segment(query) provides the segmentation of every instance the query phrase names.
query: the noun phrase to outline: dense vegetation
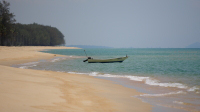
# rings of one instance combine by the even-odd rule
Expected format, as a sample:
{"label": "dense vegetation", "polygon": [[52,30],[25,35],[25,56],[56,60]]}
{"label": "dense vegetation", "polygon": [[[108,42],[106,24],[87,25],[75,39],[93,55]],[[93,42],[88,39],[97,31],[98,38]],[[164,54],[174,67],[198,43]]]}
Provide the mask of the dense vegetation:
{"label": "dense vegetation", "polygon": [[64,37],[62,33],[56,28],[53,27],[40,25],[35,23],[33,24],[25,25],[21,24],[17,23],[19,24],[14,24],[13,27],[15,29],[15,33],[14,31],[13,35],[10,40],[12,40],[10,44],[12,45],[16,45],[35,46],[52,46],[56,45],[65,44]]}
{"label": "dense vegetation", "polygon": [[40,25],[35,23],[26,25],[25,24],[15,23],[16,20],[14,18],[15,15],[12,13],[10,13],[9,8],[10,4],[4,0],[1,2],[0,0],[0,45],[3,46],[51,46],[65,44],[64,36],[57,28],[49,26]]}

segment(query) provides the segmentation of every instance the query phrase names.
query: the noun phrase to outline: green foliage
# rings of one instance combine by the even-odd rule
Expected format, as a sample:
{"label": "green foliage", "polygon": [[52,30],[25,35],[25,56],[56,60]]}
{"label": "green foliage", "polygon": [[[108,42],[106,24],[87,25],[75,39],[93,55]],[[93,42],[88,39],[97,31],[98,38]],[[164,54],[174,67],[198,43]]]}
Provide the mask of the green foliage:
{"label": "green foliage", "polygon": [[53,46],[58,45],[65,44],[64,36],[63,35],[57,28],[49,26],[40,25],[35,23],[31,24],[24,24],[24,25],[19,23],[15,24],[14,14],[12,13],[10,13],[9,9],[10,3],[9,3],[4,0],[1,2],[0,0],[0,45],[5,46],[28,46]]}
{"label": "green foliage", "polygon": [[62,33],[56,28],[49,26],[40,25],[35,23],[26,25],[20,24],[18,23],[13,25],[16,31],[15,35],[16,41],[15,39],[14,45],[31,46],[53,46],[58,45],[65,44],[64,37]]}
{"label": "green foliage", "polygon": [[14,18],[15,15],[12,13],[10,13],[9,9],[10,3],[9,3],[4,0],[1,2],[0,0],[0,45],[5,45],[9,42],[6,43],[6,41],[8,41],[11,37],[11,36],[14,31],[13,26],[12,28],[12,24],[16,21]]}

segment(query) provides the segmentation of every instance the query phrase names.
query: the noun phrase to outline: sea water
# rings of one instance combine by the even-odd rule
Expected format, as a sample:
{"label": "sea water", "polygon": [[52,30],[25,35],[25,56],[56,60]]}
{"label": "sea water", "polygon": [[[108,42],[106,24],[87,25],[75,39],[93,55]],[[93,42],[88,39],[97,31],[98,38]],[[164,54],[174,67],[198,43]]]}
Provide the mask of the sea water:
{"label": "sea water", "polygon": [[[56,57],[50,61],[46,61],[42,60],[38,62],[27,63],[17,66],[23,68],[28,68],[45,70],[49,70],[87,75],[110,80],[127,87],[136,89],[144,94],[136,96],[129,96],[139,98],[146,102],[150,103],[155,106],[153,111],[158,111],[159,108],[165,108],[166,112],[172,109],[177,109],[174,111],[200,111],[200,49],[173,48],[125,48],[123,49],[85,49],[87,54],[85,54],[84,49],[76,49],[54,50],[42,51],[44,52],[56,54],[67,55],[67,58]],[[95,58],[100,59],[104,59],[122,57],[128,55],[128,59],[127,59],[122,63],[92,63],[82,62],[86,59],[86,55]]]}

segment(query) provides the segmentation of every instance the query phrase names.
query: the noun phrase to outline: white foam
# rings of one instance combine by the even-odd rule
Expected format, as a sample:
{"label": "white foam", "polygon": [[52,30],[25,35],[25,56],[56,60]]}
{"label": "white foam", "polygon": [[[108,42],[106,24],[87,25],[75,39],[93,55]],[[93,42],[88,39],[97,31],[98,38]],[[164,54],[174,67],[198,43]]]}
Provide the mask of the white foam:
{"label": "white foam", "polygon": [[[119,75],[103,74],[99,74],[99,72],[84,73],[80,73],[72,72],[71,73],[80,74],[84,74],[92,76],[105,77],[121,78],[126,78],[130,80],[143,82],[148,85],[154,86],[169,87],[174,87],[183,89],[187,89],[188,87],[186,85],[179,83],[162,83],[159,81],[155,79],[153,79],[149,77],[138,76],[124,75]],[[69,73],[71,72],[67,72]]]}
{"label": "white foam", "polygon": [[69,72],[67,73],[76,74],[76,72],[75,72]]}
{"label": "white foam", "polygon": [[184,104],[184,102],[177,101],[173,101],[173,103],[180,104]]}
{"label": "white foam", "polygon": [[176,92],[172,92],[159,94],[143,94],[138,96],[144,96],[147,97],[145,96],[150,97],[159,97],[172,95],[181,94],[186,94],[186,92],[180,91]]}
{"label": "white foam", "polygon": [[58,71],[56,72],[60,72],[64,73],[66,71]]}
{"label": "white foam", "polygon": [[148,79],[149,79],[149,77],[145,77],[135,76],[126,76],[124,77],[131,79],[129,80],[140,81],[144,81]]}
{"label": "white foam", "polygon": [[93,73],[89,73],[89,76],[98,76],[98,72],[91,72]]}
{"label": "white foam", "polygon": [[20,67],[19,68],[23,69],[27,69],[31,67],[38,66],[36,65],[40,62],[30,62],[28,63],[20,64]]}
{"label": "white foam", "polygon": [[22,64],[20,65],[34,65],[40,63],[38,62],[31,62]]}
{"label": "white foam", "polygon": [[55,62],[61,60],[58,58],[54,59],[52,59],[51,62]]}
{"label": "white foam", "polygon": [[141,81],[145,82],[145,84],[154,86],[169,87],[174,87],[178,88],[187,89],[188,87],[180,83],[161,83],[157,80],[153,79],[149,77],[136,76],[132,76],[124,75],[126,76],[120,75],[115,75],[105,74],[100,76],[105,77],[109,77],[124,78],[128,78],[130,80],[137,81]]}
{"label": "white foam", "polygon": [[53,58],[51,61],[51,62],[55,62],[60,61],[66,59],[66,57],[55,57],[57,58]]}
{"label": "white foam", "polygon": [[150,79],[148,79],[144,82],[149,85],[157,86],[166,87],[174,87],[183,89],[187,89],[188,87],[180,83],[161,83],[157,80],[153,79],[148,78]]}
{"label": "white foam", "polygon": [[97,75],[100,77],[109,77],[118,78],[122,78],[124,76],[114,75],[108,74],[104,74],[102,75]]}
{"label": "white foam", "polygon": [[189,90],[186,90],[190,92],[199,90],[199,88],[195,86],[194,87],[187,89]]}
{"label": "white foam", "polygon": [[21,66],[18,68],[25,69],[28,67],[26,66]]}
{"label": "white foam", "polygon": [[83,73],[73,72],[69,72],[67,73],[74,74],[78,74],[89,75],[88,73]]}

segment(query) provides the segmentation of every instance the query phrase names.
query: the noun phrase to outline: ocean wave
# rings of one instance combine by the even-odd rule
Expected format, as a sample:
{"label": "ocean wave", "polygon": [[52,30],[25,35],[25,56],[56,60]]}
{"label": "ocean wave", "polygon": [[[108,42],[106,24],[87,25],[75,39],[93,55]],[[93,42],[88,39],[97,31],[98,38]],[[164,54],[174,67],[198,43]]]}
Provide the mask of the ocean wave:
{"label": "ocean wave", "polygon": [[103,77],[109,77],[124,78],[128,78],[129,80],[138,81],[143,81],[145,84],[153,86],[169,87],[174,87],[183,89],[187,89],[188,87],[186,85],[179,83],[162,83],[159,81],[155,79],[153,79],[149,77],[135,76],[126,76],[128,75],[123,76],[119,75],[114,75],[106,74],[104,75],[100,75]]}
{"label": "ocean wave", "polygon": [[61,60],[58,58],[54,59],[52,59],[51,62],[55,62]]}
{"label": "ocean wave", "polygon": [[124,77],[131,79],[129,80],[140,81],[144,81],[151,78],[147,77],[143,77],[139,76],[126,76]]}
{"label": "ocean wave", "polygon": [[59,61],[64,60],[67,58],[65,57],[56,57],[52,59],[51,62],[55,62]]}
{"label": "ocean wave", "polygon": [[[104,77],[119,78],[126,78],[130,80],[143,82],[148,85],[154,86],[167,87],[173,87],[183,89],[188,89],[188,86],[185,85],[180,83],[162,83],[158,80],[148,77],[138,76],[124,75],[120,75],[104,74],[100,74],[99,72],[83,73],[72,72],[72,73],[79,74],[85,74],[91,76]],[[189,90],[192,91],[192,89]],[[195,89],[197,88],[192,88]]]}
{"label": "ocean wave", "polygon": [[183,89],[187,89],[188,87],[186,85],[179,83],[161,83],[157,80],[153,79],[147,79],[145,82],[146,84],[155,86],[168,87],[174,87]]}
{"label": "ocean wave", "polygon": [[78,74],[89,75],[88,73],[83,73],[73,72],[69,72],[67,73],[74,74]]}
{"label": "ocean wave", "polygon": [[93,72],[88,74],[91,76],[98,76],[99,73],[97,72]]}
{"label": "ocean wave", "polygon": [[194,86],[190,88],[186,91],[191,92],[199,90],[200,89],[196,86]]}
{"label": "ocean wave", "polygon": [[37,66],[38,65],[30,65],[28,66],[21,66],[18,68],[25,69],[26,69]]}
{"label": "ocean wave", "polygon": [[138,96],[151,97],[159,97],[173,95],[182,94],[186,94],[186,92],[180,91],[176,92],[172,92],[159,94],[143,94]]}
{"label": "ocean wave", "polygon": [[37,64],[40,62],[30,62],[28,63],[20,64],[18,68],[25,69],[26,69],[37,66]]}
{"label": "ocean wave", "polygon": [[27,69],[27,66],[20,66],[19,68],[23,69]]}
{"label": "ocean wave", "polygon": [[50,62],[56,62],[64,60],[71,58],[73,59],[74,58],[82,58],[78,56],[66,56],[64,57],[54,57],[53,60],[52,58]]}
{"label": "ocean wave", "polygon": [[22,65],[29,65],[38,64],[40,62],[28,62],[30,63],[19,64]]}
{"label": "ocean wave", "polygon": [[65,71],[56,71],[59,72],[65,73]]}
{"label": "ocean wave", "polygon": [[178,104],[184,105],[183,104],[185,103],[183,102],[177,101],[173,101],[173,103]]}

